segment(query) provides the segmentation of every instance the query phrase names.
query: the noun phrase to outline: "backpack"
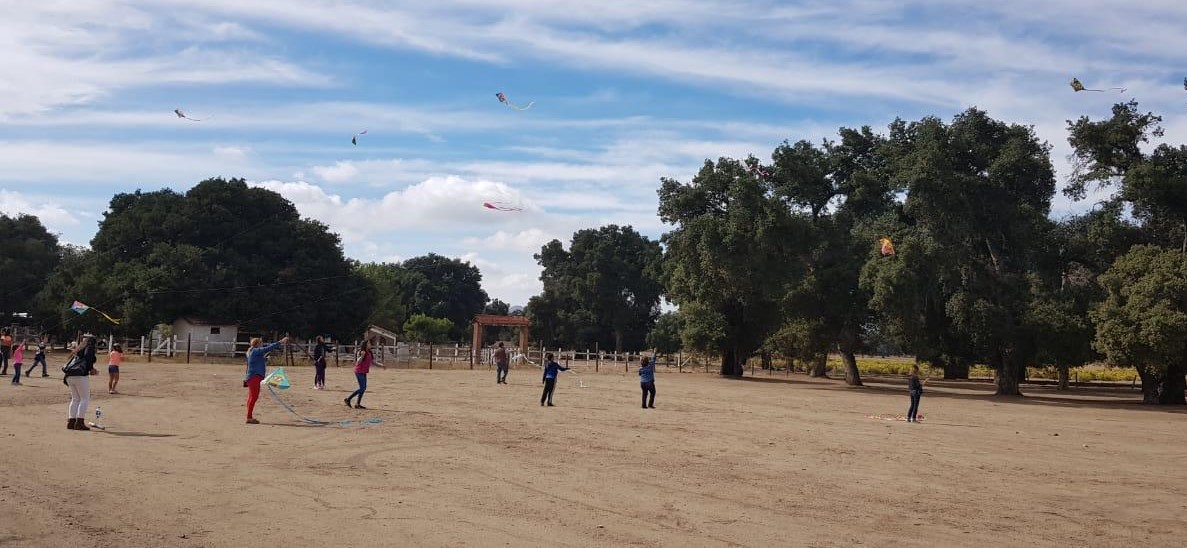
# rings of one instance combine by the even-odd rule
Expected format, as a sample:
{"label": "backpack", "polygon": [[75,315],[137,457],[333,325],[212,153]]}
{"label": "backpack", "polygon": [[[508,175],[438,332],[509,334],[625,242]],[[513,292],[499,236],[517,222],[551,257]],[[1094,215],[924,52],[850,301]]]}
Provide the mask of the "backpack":
{"label": "backpack", "polygon": [[73,376],[85,376],[89,374],[88,368],[85,361],[80,355],[74,353],[62,367],[61,370],[66,377]]}

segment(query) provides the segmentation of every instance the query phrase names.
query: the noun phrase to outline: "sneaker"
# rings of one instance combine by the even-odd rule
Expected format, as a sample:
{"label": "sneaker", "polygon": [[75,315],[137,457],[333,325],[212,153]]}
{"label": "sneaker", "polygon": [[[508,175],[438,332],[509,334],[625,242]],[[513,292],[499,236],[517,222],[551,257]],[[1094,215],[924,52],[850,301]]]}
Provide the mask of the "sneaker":
{"label": "sneaker", "polygon": [[648,408],[653,409],[655,409],[655,406],[653,405],[649,405]]}
{"label": "sneaker", "polygon": [[553,403],[549,402],[548,404],[547,402],[547,406],[552,407],[550,406],[554,406]]}
{"label": "sneaker", "polygon": [[351,398],[347,397],[349,398],[345,398],[344,401],[346,405],[348,408],[352,407],[351,400]]}
{"label": "sneaker", "polygon": [[356,404],[353,409],[358,409],[365,410],[368,409],[360,404]]}
{"label": "sneaker", "polygon": [[259,424],[259,422],[257,419],[253,418],[249,418],[246,420],[246,424]]}

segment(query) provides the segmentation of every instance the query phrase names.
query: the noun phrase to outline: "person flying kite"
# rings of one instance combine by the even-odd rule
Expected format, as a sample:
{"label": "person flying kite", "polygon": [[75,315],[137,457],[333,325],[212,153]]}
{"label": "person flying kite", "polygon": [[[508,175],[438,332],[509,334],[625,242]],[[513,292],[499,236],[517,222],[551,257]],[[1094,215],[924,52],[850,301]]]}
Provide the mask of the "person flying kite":
{"label": "person flying kite", "polygon": [[72,311],[81,316],[90,310],[93,310],[114,324],[119,325],[121,320],[113,318],[108,314],[97,309],[95,309],[79,301],[75,300],[70,308]]}
{"label": "person flying kite", "polygon": [[520,107],[514,104],[507,98],[503,92],[497,92],[496,96],[499,102],[504,104],[514,110],[521,111],[525,111],[529,109],[534,105],[534,101],[529,102],[526,106]]}
{"label": "person flying kite", "polygon": [[[1075,92],[1080,92],[1084,91],[1089,92],[1104,92],[1104,89],[1087,89],[1077,78],[1073,78],[1070,84]],[[1126,89],[1127,88],[1113,87],[1108,90],[1118,91],[1118,93],[1125,93]]]}

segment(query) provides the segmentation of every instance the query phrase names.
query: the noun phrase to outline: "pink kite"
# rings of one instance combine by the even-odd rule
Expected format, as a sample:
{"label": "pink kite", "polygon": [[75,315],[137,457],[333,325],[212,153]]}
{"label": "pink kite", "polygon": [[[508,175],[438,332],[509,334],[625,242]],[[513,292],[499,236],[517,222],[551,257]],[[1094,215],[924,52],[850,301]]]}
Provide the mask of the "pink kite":
{"label": "pink kite", "polygon": [[522,211],[522,208],[505,202],[483,202],[483,207],[493,210],[500,211]]}
{"label": "pink kite", "polygon": [[496,96],[500,103],[502,103],[514,110],[520,111],[524,111],[530,109],[534,105],[534,101],[530,102],[524,107],[520,107],[514,104],[501,92],[497,92]]}

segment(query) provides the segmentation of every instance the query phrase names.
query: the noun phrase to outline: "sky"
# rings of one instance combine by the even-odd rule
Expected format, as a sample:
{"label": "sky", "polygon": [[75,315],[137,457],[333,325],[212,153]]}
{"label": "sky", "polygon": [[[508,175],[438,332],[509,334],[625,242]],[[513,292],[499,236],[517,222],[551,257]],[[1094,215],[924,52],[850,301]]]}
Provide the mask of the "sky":
{"label": "sky", "polygon": [[[1132,99],[1164,117],[1165,142],[1186,143],[1187,5],[1179,0],[1108,1],[1030,0],[822,0],[800,1],[734,0],[535,0],[414,2],[345,0],[0,0],[0,187],[0,214],[34,213],[65,242],[87,245],[114,193],[165,188],[183,191],[209,177],[239,177],[282,194],[305,216],[322,221],[342,237],[347,256],[363,261],[397,261],[432,252],[466,260],[480,268],[487,293],[512,304],[523,304],[542,287],[533,253],[553,238],[567,243],[575,230],[626,224],[655,239],[667,229],[655,215],[660,177],[689,181],[706,159],[754,155],[765,160],[780,142],[834,137],[838,128],[868,125],[881,132],[894,118],[950,117],[973,105],[999,119],[1030,125],[1051,145],[1061,187],[1069,172],[1066,121],[1081,116],[1106,117],[1113,102]],[[1126,87],[1126,93],[1073,93],[1068,83],[1075,75],[1089,87]],[[1056,196],[1052,216],[1067,216],[1092,206]],[[486,200],[513,203],[523,212],[496,212],[481,207]],[[500,90],[517,104],[536,103],[528,111],[513,111],[495,100]],[[175,107],[202,122],[177,119]],[[365,129],[357,147],[349,139]]]}

